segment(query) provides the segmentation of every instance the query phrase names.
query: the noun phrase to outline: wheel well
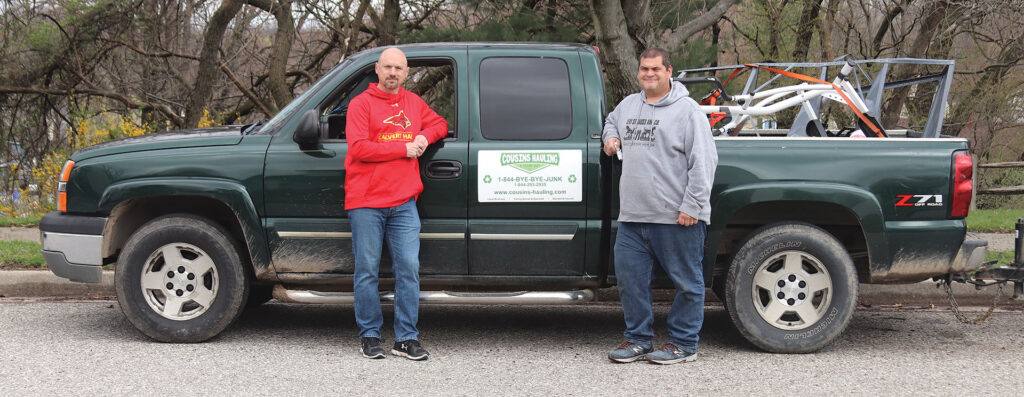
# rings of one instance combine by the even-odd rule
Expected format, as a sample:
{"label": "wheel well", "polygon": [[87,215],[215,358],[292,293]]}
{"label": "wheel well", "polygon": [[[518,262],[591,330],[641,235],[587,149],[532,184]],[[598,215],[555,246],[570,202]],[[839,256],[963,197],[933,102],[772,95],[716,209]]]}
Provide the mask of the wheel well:
{"label": "wheel well", "polygon": [[804,201],[778,201],[751,204],[734,213],[726,225],[718,244],[716,256],[716,264],[713,271],[713,278],[723,280],[733,255],[749,234],[761,226],[778,222],[806,222],[824,229],[838,240],[844,247],[852,259],[857,270],[859,280],[863,282],[867,280],[869,275],[869,254],[862,226],[854,213],[847,208],[831,203]]}
{"label": "wheel well", "polygon": [[195,196],[165,196],[129,199],[116,205],[109,215],[104,231],[103,257],[114,261],[132,234],[146,223],[160,216],[176,213],[192,214],[206,218],[225,228],[238,245],[238,254],[246,268],[251,272],[250,257],[246,245],[246,240],[240,224],[233,211],[225,203],[211,198]]}

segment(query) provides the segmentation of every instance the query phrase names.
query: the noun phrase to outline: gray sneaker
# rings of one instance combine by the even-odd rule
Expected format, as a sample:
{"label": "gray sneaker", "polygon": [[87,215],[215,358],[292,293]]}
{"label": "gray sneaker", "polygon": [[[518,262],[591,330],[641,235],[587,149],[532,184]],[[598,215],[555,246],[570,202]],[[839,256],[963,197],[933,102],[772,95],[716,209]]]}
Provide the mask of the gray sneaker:
{"label": "gray sneaker", "polygon": [[647,358],[650,362],[658,364],[672,364],[690,362],[696,360],[697,354],[696,352],[685,352],[675,345],[671,343],[665,343],[657,350],[651,353],[647,354]]}
{"label": "gray sneaker", "polygon": [[652,348],[648,348],[626,341],[608,354],[608,358],[614,362],[623,363],[628,363],[640,360],[644,360],[647,354],[651,352]]}

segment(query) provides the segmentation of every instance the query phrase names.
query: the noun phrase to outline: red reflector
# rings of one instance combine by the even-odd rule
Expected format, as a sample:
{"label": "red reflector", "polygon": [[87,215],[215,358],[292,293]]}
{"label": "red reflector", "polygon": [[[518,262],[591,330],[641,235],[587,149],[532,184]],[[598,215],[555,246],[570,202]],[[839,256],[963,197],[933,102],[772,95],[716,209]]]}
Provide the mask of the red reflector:
{"label": "red reflector", "polygon": [[969,212],[973,189],[973,161],[970,155],[965,152],[961,152],[954,155],[953,188],[950,217],[966,217]]}

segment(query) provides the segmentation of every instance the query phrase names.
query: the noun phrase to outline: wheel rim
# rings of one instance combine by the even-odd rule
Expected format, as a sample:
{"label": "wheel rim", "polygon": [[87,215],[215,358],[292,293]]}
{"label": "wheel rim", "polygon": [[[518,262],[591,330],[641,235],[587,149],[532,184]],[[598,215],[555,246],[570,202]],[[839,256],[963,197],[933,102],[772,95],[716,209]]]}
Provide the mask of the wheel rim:
{"label": "wheel rim", "polygon": [[212,258],[201,249],[188,243],[170,243],[152,253],[146,262],[141,275],[141,289],[146,301],[151,309],[165,318],[180,321],[187,320],[200,316],[208,310],[216,297],[219,281],[218,274]]}
{"label": "wheel rim", "polygon": [[823,263],[812,255],[801,251],[783,251],[767,259],[760,264],[754,275],[752,297],[754,306],[761,317],[768,323],[777,328],[785,330],[799,330],[811,326],[824,316],[829,306],[833,293],[831,278]]}

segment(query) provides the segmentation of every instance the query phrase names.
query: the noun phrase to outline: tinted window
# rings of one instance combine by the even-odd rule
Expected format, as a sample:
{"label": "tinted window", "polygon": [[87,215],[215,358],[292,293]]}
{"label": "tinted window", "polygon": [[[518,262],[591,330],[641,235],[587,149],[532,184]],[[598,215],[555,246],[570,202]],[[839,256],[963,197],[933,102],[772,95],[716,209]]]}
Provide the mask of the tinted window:
{"label": "tinted window", "polygon": [[495,57],[482,60],[480,67],[480,94],[481,128],[484,138],[496,140],[555,140],[567,138],[571,131],[572,116],[568,68],[563,60],[551,58],[526,58]]}

